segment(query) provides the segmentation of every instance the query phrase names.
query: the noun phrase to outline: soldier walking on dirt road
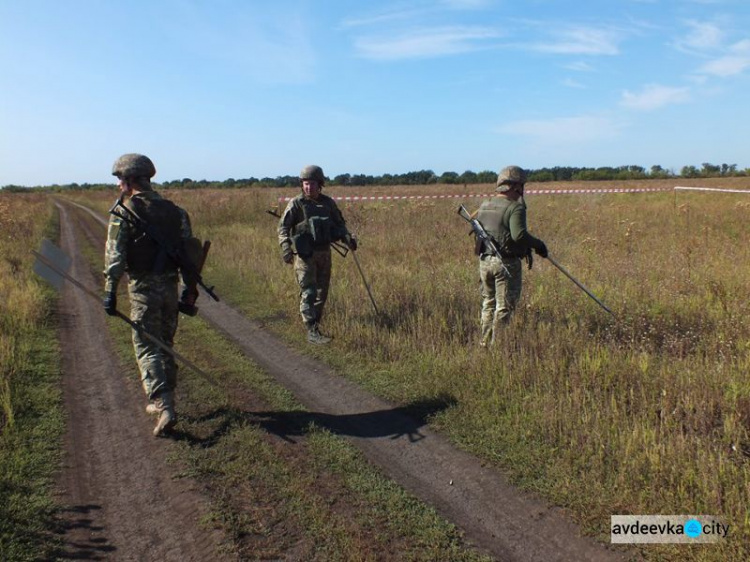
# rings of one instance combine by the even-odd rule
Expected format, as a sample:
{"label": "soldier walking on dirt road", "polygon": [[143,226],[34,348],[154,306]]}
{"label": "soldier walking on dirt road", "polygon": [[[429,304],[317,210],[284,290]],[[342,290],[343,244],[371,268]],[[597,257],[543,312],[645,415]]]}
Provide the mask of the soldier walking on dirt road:
{"label": "soldier walking on dirt road", "polygon": [[[105,255],[105,297],[103,303],[106,312],[111,315],[117,315],[117,286],[126,271],[129,278],[128,288],[131,307],[131,320],[172,348],[178,322],[178,310],[193,310],[198,294],[195,278],[183,270],[182,275],[185,287],[181,298],[178,302],[178,265],[171,259],[164,245],[187,249],[194,240],[187,212],[153,191],[150,180],[156,172],[153,162],[147,157],[139,154],[125,154],[114,162],[112,174],[118,178],[122,204],[128,212],[142,220],[148,231],[115,214],[110,215]],[[158,415],[158,420],[153,432],[156,437],[170,431],[176,422],[174,391],[176,383],[177,367],[174,357],[163,350],[137,330],[133,330],[133,344],[144,390],[150,401],[146,409],[149,414]]]}
{"label": "soldier walking on dirt road", "polygon": [[357,249],[357,242],[347,230],[344,219],[334,200],[321,192],[325,179],[322,167],[311,165],[303,168],[300,175],[302,193],[290,201],[279,221],[278,236],[284,263],[294,264],[296,278],[300,288],[300,313],[307,329],[307,338],[310,343],[325,344],[332,338],[322,335],[319,328],[327,298],[330,283],[331,263],[331,243],[341,240],[345,241],[349,248],[353,251]]}
{"label": "soldier walking on dirt road", "polygon": [[522,269],[521,258],[526,257],[531,258],[531,248],[542,257],[547,257],[548,253],[545,243],[528,232],[526,221],[526,207],[523,197],[526,175],[525,171],[517,166],[507,166],[499,172],[496,184],[499,197],[484,200],[476,213],[476,218],[495,241],[497,247],[500,251],[500,256],[496,256],[482,244],[478,248],[482,300],[481,321],[481,346],[485,347],[493,343],[501,326],[508,323],[521,295],[522,283]]}

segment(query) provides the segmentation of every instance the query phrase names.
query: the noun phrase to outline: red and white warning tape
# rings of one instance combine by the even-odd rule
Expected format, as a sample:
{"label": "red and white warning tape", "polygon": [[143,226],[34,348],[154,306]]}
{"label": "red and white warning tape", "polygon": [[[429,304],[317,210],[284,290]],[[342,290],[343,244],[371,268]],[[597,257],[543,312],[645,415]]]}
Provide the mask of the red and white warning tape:
{"label": "red and white warning tape", "polygon": [[736,193],[750,193],[750,190],[727,189],[723,188],[694,187],[690,187],[676,186],[674,190],[705,191],[717,192]]}
{"label": "red and white warning tape", "polygon": [[[625,193],[664,192],[676,190],[715,191],[739,193],[750,193],[750,190],[735,190],[715,188],[693,187],[678,187],[671,188],[667,187],[659,188],[622,188],[580,189],[526,190],[524,194],[545,195],[590,194]],[[489,198],[497,195],[497,193],[472,193],[468,194],[413,195],[352,196],[332,196],[335,201],[381,201],[404,200],[449,199]],[[279,202],[287,202],[295,197],[279,197]]]}

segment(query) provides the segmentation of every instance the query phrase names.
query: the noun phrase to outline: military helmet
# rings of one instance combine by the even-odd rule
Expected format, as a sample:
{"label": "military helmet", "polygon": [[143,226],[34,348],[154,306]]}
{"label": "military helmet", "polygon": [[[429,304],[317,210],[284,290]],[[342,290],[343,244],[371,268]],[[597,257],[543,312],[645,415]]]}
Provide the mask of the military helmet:
{"label": "military helmet", "polygon": [[317,181],[320,186],[323,186],[325,182],[325,177],[323,171],[321,167],[316,165],[308,165],[303,168],[300,173],[300,180],[313,180]]}
{"label": "military helmet", "polygon": [[140,177],[151,178],[156,174],[156,170],[154,164],[147,156],[134,153],[121,155],[115,162],[112,169],[112,175],[119,177],[133,178]]}
{"label": "military helmet", "polygon": [[496,186],[497,186],[496,192],[508,192],[511,188],[511,183],[515,183],[526,184],[526,173],[522,168],[512,165],[504,168],[498,173]]}

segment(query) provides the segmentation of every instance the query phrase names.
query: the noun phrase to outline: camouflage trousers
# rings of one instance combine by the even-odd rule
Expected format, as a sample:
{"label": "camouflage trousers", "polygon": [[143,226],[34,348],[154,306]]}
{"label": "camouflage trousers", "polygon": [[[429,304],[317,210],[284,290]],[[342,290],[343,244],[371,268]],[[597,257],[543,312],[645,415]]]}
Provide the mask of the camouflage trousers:
{"label": "camouflage trousers", "polygon": [[[132,275],[128,286],[131,305],[131,319],[141,325],[149,333],[171,348],[173,344],[178,322],[178,280],[176,274],[165,275],[145,274],[137,276]],[[151,401],[165,393],[173,391],[176,385],[177,367],[174,357],[136,330],[133,330],[132,336],[134,348],[144,390]]]}
{"label": "camouflage trousers", "polygon": [[300,289],[300,313],[304,322],[309,326],[321,321],[325,304],[327,299],[330,284],[331,268],[331,249],[314,251],[312,256],[306,259],[302,259],[297,256],[294,263],[295,273]]}
{"label": "camouflage trousers", "polygon": [[520,258],[507,258],[503,259],[493,256],[483,256],[479,262],[479,271],[481,283],[482,306],[481,315],[481,341],[484,346],[493,342],[501,326],[507,324],[521,296],[522,284],[522,266]]}

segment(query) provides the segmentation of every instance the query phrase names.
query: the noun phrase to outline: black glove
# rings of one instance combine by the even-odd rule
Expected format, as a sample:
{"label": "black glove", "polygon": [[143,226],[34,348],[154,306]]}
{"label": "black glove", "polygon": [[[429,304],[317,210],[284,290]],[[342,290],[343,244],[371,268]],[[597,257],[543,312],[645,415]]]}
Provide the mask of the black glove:
{"label": "black glove", "polygon": [[347,244],[350,250],[355,251],[357,250],[358,246],[357,240],[354,237],[350,236],[347,239]]}
{"label": "black glove", "polygon": [[536,254],[542,257],[543,258],[547,258],[548,256],[548,250],[544,242],[540,241],[540,247],[536,248],[535,249]]}
{"label": "black glove", "polygon": [[178,303],[178,311],[189,316],[196,316],[198,309],[195,304],[199,294],[197,289],[190,289],[186,287],[184,290]]}
{"label": "black glove", "polygon": [[290,264],[292,263],[294,259],[294,255],[291,249],[287,248],[282,253],[282,259],[286,264]]}
{"label": "black glove", "polygon": [[192,317],[197,315],[198,309],[194,304],[190,304],[182,300],[178,301],[178,309],[180,313],[187,315]]}
{"label": "black glove", "polygon": [[117,313],[117,295],[116,291],[109,291],[105,296],[103,300],[103,306],[106,313],[111,316],[115,316]]}

